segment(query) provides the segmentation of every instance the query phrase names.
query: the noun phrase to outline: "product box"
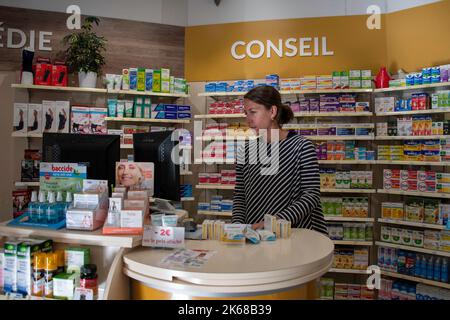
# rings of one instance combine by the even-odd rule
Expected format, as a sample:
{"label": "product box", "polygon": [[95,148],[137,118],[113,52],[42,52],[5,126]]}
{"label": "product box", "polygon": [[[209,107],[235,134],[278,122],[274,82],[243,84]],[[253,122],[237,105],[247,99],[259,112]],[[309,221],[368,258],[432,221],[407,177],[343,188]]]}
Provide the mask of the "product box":
{"label": "product box", "polygon": [[141,210],[121,210],[120,213],[120,224],[121,228],[142,228],[143,226],[143,211]]}
{"label": "product box", "polygon": [[25,103],[14,103],[14,108],[13,129],[13,134],[23,135],[27,135],[28,117],[28,105]]}
{"label": "product box", "polygon": [[36,60],[37,61],[33,66],[34,80],[34,84],[37,85],[51,86],[52,82],[52,65],[50,64],[50,60],[51,59],[38,57]]}
{"label": "product box", "polygon": [[56,103],[55,101],[51,101],[43,100],[42,103],[42,110],[43,132],[57,132],[58,127]]}
{"label": "product box", "polygon": [[90,119],[90,108],[88,107],[76,106],[72,106],[71,111],[71,133],[86,134],[90,134],[91,132]]}
{"label": "product box", "polygon": [[68,101],[56,101],[55,103],[56,111],[56,115],[55,113],[57,132],[60,133],[69,133],[69,124],[70,106],[70,102]]}
{"label": "product box", "polygon": [[130,87],[130,90],[137,90],[138,73],[138,69],[136,68],[129,68]]}
{"label": "product box", "polygon": [[17,253],[18,247],[22,241],[8,241],[4,243],[4,271],[3,269],[4,275],[4,285],[3,290],[7,293],[17,292]]}
{"label": "product box", "polygon": [[153,89],[153,69],[145,69],[145,91],[152,91]]}
{"label": "product box", "polygon": [[130,80],[129,69],[123,69],[122,72],[122,90],[129,90],[130,88]]}
{"label": "product box", "polygon": [[56,299],[61,299],[72,300],[74,295],[75,288],[77,287],[78,279],[79,275],[76,273],[61,273],[54,276],[53,281],[53,294]]}
{"label": "product box", "polygon": [[89,108],[90,118],[90,122],[91,130],[92,134],[107,134],[107,128],[105,119],[107,116],[107,110],[104,108]]}
{"label": "product box", "polygon": [[[34,263],[33,259],[36,253],[40,253],[41,249],[40,245],[43,241],[37,240],[35,241],[25,241],[19,244],[17,248],[17,291],[24,296],[30,295],[32,293],[32,278],[31,276],[32,272],[31,268]],[[43,287],[44,285],[44,280],[42,277],[42,283],[37,285]],[[33,285],[35,285],[34,280]]]}
{"label": "product box", "polygon": [[161,80],[162,82],[161,75],[161,70],[154,70],[153,73],[153,92],[161,92]]}
{"label": "product box", "polygon": [[89,264],[91,256],[89,248],[69,247],[64,250],[65,264],[67,274],[68,273],[80,273],[80,268],[85,264]]}
{"label": "product box", "polygon": [[16,218],[22,215],[27,211],[29,202],[30,202],[31,192],[30,190],[25,190],[21,189],[23,190],[14,190],[12,191],[13,211],[13,218]]}
{"label": "product box", "polygon": [[146,80],[145,69],[143,68],[138,68],[137,73],[137,83],[136,87],[137,91],[145,91],[146,87]]}
{"label": "product box", "polygon": [[67,66],[63,63],[65,62],[56,62],[52,65],[52,69],[51,84],[53,86],[58,86],[67,87],[68,83],[68,71]]}
{"label": "product box", "polygon": [[28,122],[28,129],[27,127],[28,136],[38,136],[42,134],[42,104],[28,104],[28,116],[27,114]]}

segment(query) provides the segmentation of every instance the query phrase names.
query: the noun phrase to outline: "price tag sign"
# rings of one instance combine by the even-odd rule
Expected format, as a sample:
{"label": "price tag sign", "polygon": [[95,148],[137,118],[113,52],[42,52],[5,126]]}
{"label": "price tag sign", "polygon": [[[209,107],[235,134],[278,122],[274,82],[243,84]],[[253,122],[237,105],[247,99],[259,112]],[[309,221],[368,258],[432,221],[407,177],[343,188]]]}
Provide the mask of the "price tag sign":
{"label": "price tag sign", "polygon": [[144,226],[144,231],[142,245],[151,247],[174,248],[184,248],[185,228],[181,227],[171,227],[149,226]]}

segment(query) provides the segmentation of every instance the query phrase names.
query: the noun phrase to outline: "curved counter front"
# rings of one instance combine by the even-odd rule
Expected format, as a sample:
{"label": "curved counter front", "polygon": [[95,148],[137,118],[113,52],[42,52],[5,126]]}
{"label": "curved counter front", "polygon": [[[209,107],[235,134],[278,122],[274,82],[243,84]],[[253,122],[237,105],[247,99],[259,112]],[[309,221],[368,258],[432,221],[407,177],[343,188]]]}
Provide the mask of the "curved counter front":
{"label": "curved counter front", "polygon": [[330,239],[317,232],[304,229],[293,229],[292,236],[288,239],[278,239],[272,243],[263,241],[258,244],[235,245],[213,240],[188,240],[184,243],[186,249],[210,250],[216,252],[202,267],[165,266],[161,261],[175,251],[164,249],[142,248],[135,249],[124,256],[124,273],[132,279],[132,299],[193,299],[198,298],[205,299],[210,298],[243,299],[316,299],[315,280],[328,271],[332,264],[334,245]]}

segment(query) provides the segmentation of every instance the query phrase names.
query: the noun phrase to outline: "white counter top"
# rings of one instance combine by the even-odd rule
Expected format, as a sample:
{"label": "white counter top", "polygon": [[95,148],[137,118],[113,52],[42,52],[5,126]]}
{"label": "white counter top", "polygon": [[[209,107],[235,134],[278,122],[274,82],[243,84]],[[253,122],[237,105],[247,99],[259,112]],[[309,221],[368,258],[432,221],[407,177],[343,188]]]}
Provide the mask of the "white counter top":
{"label": "white counter top", "polygon": [[304,284],[319,277],[328,271],[331,266],[334,246],[332,241],[318,232],[302,229],[294,229],[290,239],[279,239],[274,242],[262,242],[256,245],[247,243],[243,245],[226,244],[212,240],[186,240],[186,249],[199,249],[216,251],[215,255],[201,268],[189,267],[169,267],[161,264],[162,260],[174,251],[169,250],[146,248],[137,248],[124,256],[124,272],[130,277],[150,287],[165,291],[195,294],[200,294],[204,296],[220,296],[271,293]]}

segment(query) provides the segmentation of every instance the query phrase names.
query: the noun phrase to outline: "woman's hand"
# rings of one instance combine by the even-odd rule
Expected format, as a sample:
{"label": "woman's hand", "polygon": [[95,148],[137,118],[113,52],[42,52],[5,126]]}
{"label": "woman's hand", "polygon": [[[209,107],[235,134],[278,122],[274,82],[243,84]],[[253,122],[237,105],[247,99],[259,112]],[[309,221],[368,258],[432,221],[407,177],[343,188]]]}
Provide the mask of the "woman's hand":
{"label": "woman's hand", "polygon": [[253,230],[260,229],[262,229],[264,226],[264,221],[261,221],[261,222],[253,224],[252,227]]}

